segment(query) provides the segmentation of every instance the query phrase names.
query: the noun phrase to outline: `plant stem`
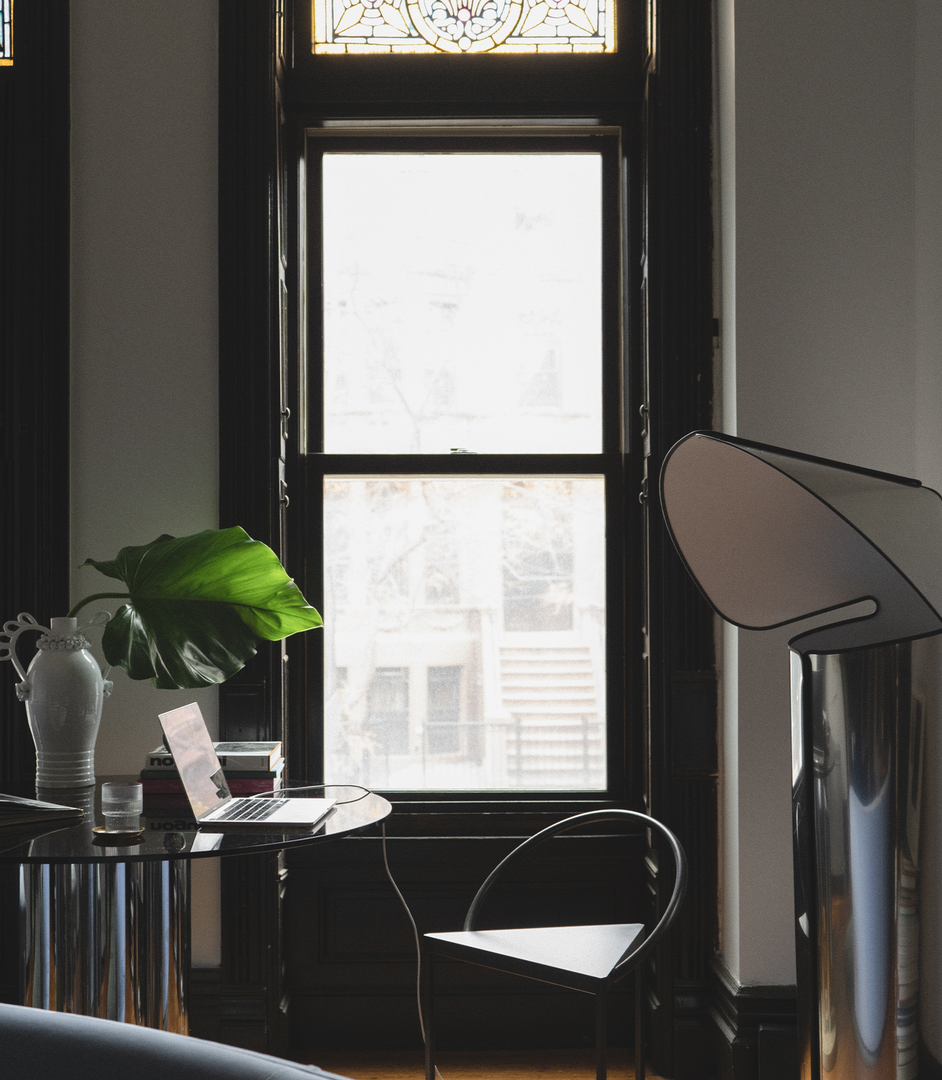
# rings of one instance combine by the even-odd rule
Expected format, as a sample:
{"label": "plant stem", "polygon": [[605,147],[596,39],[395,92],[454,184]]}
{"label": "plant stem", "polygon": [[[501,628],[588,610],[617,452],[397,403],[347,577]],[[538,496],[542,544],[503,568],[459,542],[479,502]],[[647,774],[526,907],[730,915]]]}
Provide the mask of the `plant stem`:
{"label": "plant stem", "polygon": [[90,595],[77,603],[68,613],[67,617],[71,618],[76,617],[79,611],[90,602],[101,599],[121,598],[124,599],[130,598],[130,593],[104,592]]}

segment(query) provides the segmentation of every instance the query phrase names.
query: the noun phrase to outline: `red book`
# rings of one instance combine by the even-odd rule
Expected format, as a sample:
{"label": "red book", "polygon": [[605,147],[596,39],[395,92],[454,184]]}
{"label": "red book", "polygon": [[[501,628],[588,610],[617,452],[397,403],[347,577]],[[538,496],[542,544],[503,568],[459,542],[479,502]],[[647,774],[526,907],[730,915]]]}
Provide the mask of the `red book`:
{"label": "red book", "polygon": [[192,813],[186,795],[182,793],[145,793],[143,797],[143,810],[145,814],[162,810],[185,812],[188,816]]}
{"label": "red book", "polygon": [[[281,777],[249,778],[235,778],[230,776],[226,778],[231,793],[235,795],[246,795],[281,789]],[[166,794],[185,795],[185,790],[181,780],[177,778],[168,777],[166,778],[145,778],[141,780],[144,795]]]}
{"label": "red book", "polygon": [[[144,812],[167,810],[185,810],[189,813],[189,803],[181,781],[170,777],[159,779],[142,779]],[[233,779],[227,776],[227,781],[231,793],[236,796],[246,796],[280,789],[283,785],[281,777]]]}

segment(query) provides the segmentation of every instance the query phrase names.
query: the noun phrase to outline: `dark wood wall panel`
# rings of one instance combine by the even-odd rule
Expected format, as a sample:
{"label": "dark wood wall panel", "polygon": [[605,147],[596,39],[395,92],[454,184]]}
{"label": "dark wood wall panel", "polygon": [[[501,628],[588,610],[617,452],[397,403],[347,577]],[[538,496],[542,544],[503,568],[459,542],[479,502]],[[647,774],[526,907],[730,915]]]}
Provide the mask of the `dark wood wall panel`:
{"label": "dark wood wall panel", "polygon": [[228,858],[222,862],[223,901],[221,914],[222,964],[218,969],[196,969],[190,973],[190,1032],[197,1036],[268,1053],[285,1053],[287,1046],[287,1010],[282,991],[283,977],[281,948],[283,899],[286,876],[282,854]]}
{"label": "dark wood wall panel", "polygon": [[[0,69],[0,339],[2,374],[2,459],[0,463],[2,512],[2,556],[0,560],[0,619],[5,622],[25,610],[41,621],[68,612],[69,550],[69,24],[67,0],[52,0],[43,4],[20,4],[16,11],[15,67]],[[23,706],[12,691],[17,678],[11,664],[0,664],[0,775],[6,783],[34,769],[34,757]]]}
{"label": "dark wood wall panel", "polygon": [[[363,838],[291,854],[291,888],[286,901],[286,929],[293,946],[286,967],[291,996],[291,1040],[294,1045],[339,1048],[420,1048],[421,1036],[417,1018],[415,941],[411,925],[385,873],[380,840]],[[485,920],[499,926],[640,920],[643,907],[643,848],[640,838],[584,837],[557,840],[493,898]],[[436,1016],[440,1045],[460,1048],[594,1044],[593,999],[466,964],[441,962],[436,968]],[[395,877],[422,934],[460,927],[475,891],[495,865],[523,838],[389,839],[388,858]],[[612,1045],[631,1045],[632,980],[627,978],[622,991],[613,995]]]}
{"label": "dark wood wall panel", "polygon": [[656,66],[647,83],[644,216],[646,273],[641,300],[646,312],[645,339],[647,519],[648,753],[647,799],[651,812],[675,829],[692,862],[692,888],[675,933],[658,953],[650,987],[658,1006],[652,1010],[652,1065],[662,1075],[682,1078],[700,1075],[709,1039],[707,965],[715,947],[716,773],[713,615],[678,559],[663,522],[658,495],[658,476],[665,454],[679,437],[694,429],[711,427],[713,350],[711,154],[712,86],[712,0],[691,0],[681,4],[654,0],[657,15]]}
{"label": "dark wood wall panel", "polygon": [[[14,66],[0,68],[0,458],[0,619],[4,623],[25,610],[43,622],[68,611],[69,536],[69,8],[67,0],[50,0],[44,3],[18,3],[15,19]],[[23,705],[15,696],[16,673],[9,662],[0,664],[0,787],[4,788],[35,769],[35,756]],[[0,1000],[17,1001],[17,875],[6,870],[0,879],[0,916],[6,929],[0,949]]]}
{"label": "dark wood wall panel", "polygon": [[[282,400],[278,223],[277,67],[280,5],[274,0],[219,4],[219,280],[220,526],[238,525],[283,556],[283,515],[279,495],[279,466]],[[194,1032],[235,1044],[277,1053],[285,1051],[286,1007],[282,999],[281,958],[281,900],[286,878],[277,859],[222,860],[222,967],[218,972],[194,972]],[[257,656],[236,676],[220,687],[220,737],[224,739],[284,739],[284,649],[280,643],[262,645]]]}

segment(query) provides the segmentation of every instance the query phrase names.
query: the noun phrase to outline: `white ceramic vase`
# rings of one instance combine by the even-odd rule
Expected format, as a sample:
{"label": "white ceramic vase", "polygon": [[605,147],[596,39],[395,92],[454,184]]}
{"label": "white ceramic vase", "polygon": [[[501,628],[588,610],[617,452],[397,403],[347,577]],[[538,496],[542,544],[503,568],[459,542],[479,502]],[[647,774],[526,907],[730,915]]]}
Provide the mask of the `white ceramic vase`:
{"label": "white ceramic vase", "polygon": [[[16,621],[5,624],[0,640],[0,659],[11,659],[22,680],[15,688],[19,699],[25,702],[29,724],[37,755],[36,785],[42,788],[77,788],[93,786],[95,782],[94,754],[103,701],[111,691],[112,683],[106,679],[92,655],[83,631],[91,626],[100,626],[110,617],[104,612],[80,628],[76,618],[52,618],[50,628],[40,626],[30,615],[20,614]],[[15,652],[16,640],[24,630],[41,631],[36,654],[25,672]]]}

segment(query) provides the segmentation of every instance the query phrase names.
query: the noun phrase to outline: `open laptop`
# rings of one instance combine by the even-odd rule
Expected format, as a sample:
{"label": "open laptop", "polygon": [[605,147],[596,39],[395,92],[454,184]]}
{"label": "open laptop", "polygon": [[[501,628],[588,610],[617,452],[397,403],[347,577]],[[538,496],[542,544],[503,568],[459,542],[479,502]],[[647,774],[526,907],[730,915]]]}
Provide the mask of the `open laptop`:
{"label": "open laptop", "polygon": [[284,797],[234,798],[231,794],[199,706],[194,703],[160,714],[159,718],[166,741],[198,824],[214,827],[247,827],[259,830],[295,828],[311,828],[331,810],[335,802],[333,798],[288,798]]}

